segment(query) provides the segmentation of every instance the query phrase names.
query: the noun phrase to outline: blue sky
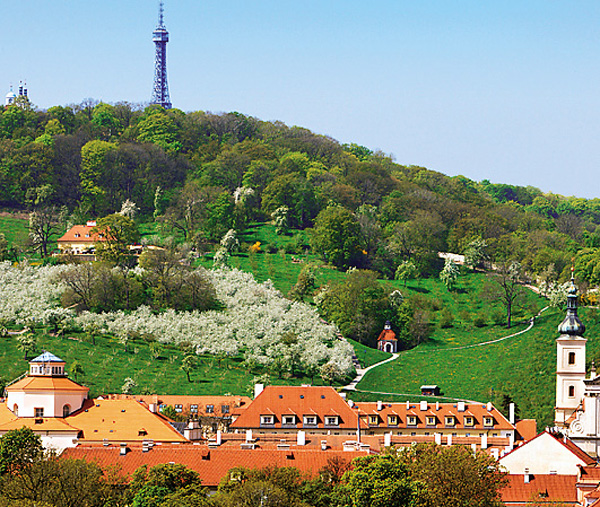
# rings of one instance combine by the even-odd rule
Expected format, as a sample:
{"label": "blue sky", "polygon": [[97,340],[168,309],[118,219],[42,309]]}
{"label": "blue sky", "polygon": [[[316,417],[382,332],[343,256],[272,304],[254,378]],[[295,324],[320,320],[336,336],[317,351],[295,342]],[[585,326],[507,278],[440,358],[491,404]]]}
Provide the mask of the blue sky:
{"label": "blue sky", "polygon": [[[600,160],[600,2],[596,0],[491,1],[479,0],[305,0],[297,3],[286,0],[165,0],[165,22],[171,38],[168,48],[168,72],[172,103],[184,111],[237,111],[265,120],[278,120],[347,142],[355,142],[393,155],[398,163],[420,165],[451,175],[462,174],[473,179],[536,186],[544,191],[599,198],[598,171]],[[0,90],[26,77],[32,101],[40,108],[79,102],[86,96],[106,101],[148,102],[152,88],[154,53],[151,33],[157,23],[157,0],[19,0],[3,5],[3,26],[0,38]]]}

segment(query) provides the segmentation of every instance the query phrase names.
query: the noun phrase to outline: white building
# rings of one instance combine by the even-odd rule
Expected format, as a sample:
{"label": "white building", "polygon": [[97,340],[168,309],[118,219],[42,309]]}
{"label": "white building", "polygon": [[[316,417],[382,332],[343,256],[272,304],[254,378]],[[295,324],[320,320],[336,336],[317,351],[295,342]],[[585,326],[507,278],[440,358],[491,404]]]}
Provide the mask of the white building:
{"label": "white building", "polygon": [[15,416],[27,418],[63,418],[80,409],[87,398],[89,389],[69,379],[65,372],[65,362],[49,352],[45,352],[31,361],[28,375],[6,388],[7,396],[6,404]]}
{"label": "white building", "polygon": [[596,375],[595,367],[593,365],[588,378],[586,370],[586,345],[587,339],[583,337],[585,327],[577,315],[577,290],[572,278],[568,294],[567,315],[558,328],[560,335],[557,341],[557,369],[555,425],[566,433],[568,437],[586,452],[595,456],[599,456],[600,440],[600,376]]}

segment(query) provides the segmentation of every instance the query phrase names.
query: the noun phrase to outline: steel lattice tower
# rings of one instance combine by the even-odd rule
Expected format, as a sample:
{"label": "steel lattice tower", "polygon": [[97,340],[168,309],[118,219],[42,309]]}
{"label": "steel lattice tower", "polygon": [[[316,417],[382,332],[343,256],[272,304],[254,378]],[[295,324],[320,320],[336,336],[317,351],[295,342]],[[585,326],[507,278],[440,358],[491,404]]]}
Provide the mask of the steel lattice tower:
{"label": "steel lattice tower", "polygon": [[172,105],[170,99],[167,78],[166,45],[169,40],[169,34],[164,24],[164,8],[163,1],[161,0],[159,7],[159,17],[158,24],[153,33],[153,41],[155,44],[156,53],[155,54],[155,69],[153,93],[151,103],[160,105],[166,109],[170,109]]}

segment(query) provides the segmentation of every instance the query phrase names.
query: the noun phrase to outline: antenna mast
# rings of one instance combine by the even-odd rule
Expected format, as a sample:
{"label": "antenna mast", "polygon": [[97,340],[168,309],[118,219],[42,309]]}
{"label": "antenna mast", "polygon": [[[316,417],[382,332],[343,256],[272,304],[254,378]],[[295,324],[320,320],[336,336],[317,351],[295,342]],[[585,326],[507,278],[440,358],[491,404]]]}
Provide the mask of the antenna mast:
{"label": "antenna mast", "polygon": [[151,103],[160,105],[166,109],[170,109],[172,105],[170,99],[167,77],[166,47],[169,40],[169,34],[164,24],[164,4],[162,0],[159,3],[159,13],[158,24],[153,33],[153,41],[155,44],[155,67],[153,93]]}

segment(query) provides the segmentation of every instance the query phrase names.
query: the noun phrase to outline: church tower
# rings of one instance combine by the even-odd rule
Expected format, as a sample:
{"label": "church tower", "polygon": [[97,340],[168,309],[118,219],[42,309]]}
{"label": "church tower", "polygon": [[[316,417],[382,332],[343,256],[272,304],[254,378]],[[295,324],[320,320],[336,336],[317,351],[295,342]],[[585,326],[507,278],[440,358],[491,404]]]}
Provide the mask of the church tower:
{"label": "church tower", "polygon": [[586,345],[587,339],[583,337],[585,327],[579,318],[577,312],[577,289],[572,276],[568,290],[567,315],[558,328],[560,335],[556,341],[557,345],[557,370],[555,420],[555,425],[561,428],[568,428],[568,420],[576,411],[584,397],[586,373]]}

